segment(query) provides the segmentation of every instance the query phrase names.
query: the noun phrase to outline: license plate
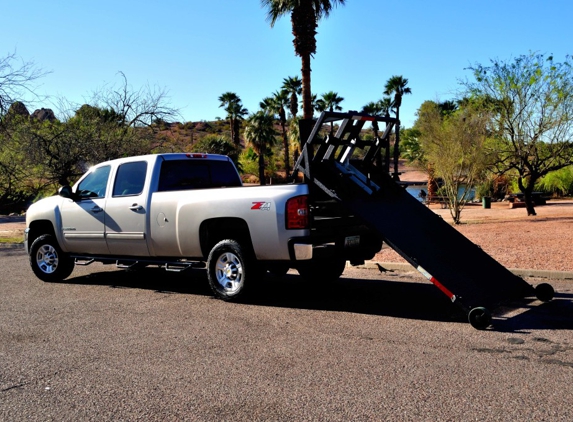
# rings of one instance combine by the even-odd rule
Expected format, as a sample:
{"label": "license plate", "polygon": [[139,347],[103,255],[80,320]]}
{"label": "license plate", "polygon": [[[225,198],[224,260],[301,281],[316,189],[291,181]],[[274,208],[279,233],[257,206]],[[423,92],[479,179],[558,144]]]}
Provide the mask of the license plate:
{"label": "license plate", "polygon": [[347,248],[358,247],[360,244],[360,236],[358,235],[354,236],[349,236],[345,238],[344,246]]}

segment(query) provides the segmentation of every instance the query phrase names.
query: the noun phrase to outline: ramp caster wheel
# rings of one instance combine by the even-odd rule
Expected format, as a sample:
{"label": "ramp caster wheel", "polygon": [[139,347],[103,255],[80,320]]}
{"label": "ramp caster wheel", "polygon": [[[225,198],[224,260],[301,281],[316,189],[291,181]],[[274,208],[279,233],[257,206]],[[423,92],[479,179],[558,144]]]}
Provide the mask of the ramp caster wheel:
{"label": "ramp caster wheel", "polygon": [[488,327],[491,323],[492,318],[490,312],[486,308],[482,307],[477,307],[470,310],[468,317],[469,322],[475,329],[482,330]]}
{"label": "ramp caster wheel", "polygon": [[538,299],[543,302],[547,302],[551,301],[554,297],[555,292],[553,287],[550,284],[546,283],[542,283],[535,287],[535,294],[537,298]]}

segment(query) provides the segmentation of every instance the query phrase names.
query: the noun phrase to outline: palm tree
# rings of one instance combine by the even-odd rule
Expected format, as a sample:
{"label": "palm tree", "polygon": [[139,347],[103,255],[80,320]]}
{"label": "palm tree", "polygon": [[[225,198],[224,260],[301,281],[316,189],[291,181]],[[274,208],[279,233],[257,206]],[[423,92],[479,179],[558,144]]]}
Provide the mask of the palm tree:
{"label": "palm tree", "polygon": [[[385,97],[375,102],[371,102],[362,107],[362,112],[377,116],[381,116],[390,117],[390,111],[392,108],[392,99],[389,97]],[[378,133],[379,127],[377,121],[371,122],[372,127],[372,131],[374,139],[378,138]],[[385,163],[388,163],[390,159],[389,140],[388,143],[383,146],[385,150]],[[376,158],[378,167],[380,168],[383,166],[381,152]]]}
{"label": "palm tree", "polygon": [[265,98],[259,105],[262,109],[278,116],[281,127],[283,141],[285,169],[287,179],[290,173],[289,152],[289,144],[286,126],[287,122],[285,109],[286,109],[289,103],[289,93],[285,89],[274,92],[272,97]]}
{"label": "palm tree", "polygon": [[385,97],[377,102],[380,108],[380,115],[384,115],[386,117],[390,117],[390,111],[394,111],[393,108],[393,102],[391,98],[389,97]]}
{"label": "palm tree", "polygon": [[320,109],[316,111],[330,111],[330,112],[343,110],[340,104],[344,99],[343,97],[339,97],[337,92],[330,91],[322,94],[322,98],[321,98],[316,101],[319,108]]}
{"label": "palm tree", "polygon": [[220,105],[219,107],[224,109],[227,113],[227,118],[229,119],[231,138],[235,145],[239,146],[240,142],[239,135],[239,131],[241,122],[248,113],[247,109],[243,107],[241,99],[236,93],[230,92],[226,92],[219,96]]}
{"label": "palm tree", "polygon": [[[370,102],[362,107],[362,112],[375,116],[381,116],[382,112],[381,100],[376,102]],[[372,131],[375,140],[378,136],[378,132],[379,128],[377,122],[378,121],[372,121]]]}
{"label": "palm tree", "polygon": [[380,116],[382,109],[381,111],[380,101],[376,102],[370,102],[362,107],[362,112],[365,113],[376,116]]}
{"label": "palm tree", "polygon": [[297,162],[300,155],[301,149],[301,144],[299,122],[299,117],[296,116],[290,119],[288,135],[289,139],[289,143],[293,149],[293,160],[295,164]]}
{"label": "palm tree", "polygon": [[396,130],[396,138],[394,146],[394,178],[399,179],[398,169],[399,147],[399,135],[400,129],[399,110],[401,106],[403,94],[411,94],[411,89],[406,86],[409,80],[401,76],[394,75],[386,83],[384,93],[386,95],[395,95],[391,106],[395,109],[396,118],[398,122]]}
{"label": "palm tree", "polygon": [[290,97],[289,110],[292,119],[297,116],[298,110],[298,97],[302,92],[302,82],[298,76],[283,78],[283,84],[281,89],[287,91]]}
{"label": "palm tree", "polygon": [[[325,111],[330,111],[330,112],[343,110],[339,104],[345,99],[342,97],[338,96],[338,93],[330,91],[322,94],[322,98],[316,100],[316,110],[320,112]],[[330,123],[331,127],[330,132],[333,133],[333,122]]]}
{"label": "palm tree", "polygon": [[276,142],[274,126],[274,116],[262,110],[249,116],[247,120],[247,123],[244,134],[245,138],[251,145],[254,151],[258,154],[259,168],[259,177],[261,186],[266,184],[264,171],[265,169],[265,156],[267,147],[272,146]]}
{"label": "palm tree", "polygon": [[318,102],[318,98],[317,94],[312,94],[311,97],[311,101],[313,112],[316,111],[320,112],[321,111],[320,108],[321,107],[319,103]]}
{"label": "palm tree", "polygon": [[401,105],[403,95],[407,94],[411,94],[411,89],[405,85],[409,84],[408,83],[408,79],[401,76],[394,75],[386,83],[384,93],[386,95],[394,95],[394,100],[392,105],[396,108],[396,115],[399,120],[399,109]]}
{"label": "palm tree", "polygon": [[344,6],[345,0],[261,0],[262,6],[268,10],[267,19],[273,27],[277,20],[284,15],[290,14],[291,18],[293,39],[295,54],[301,58],[303,110],[303,119],[312,119],[313,115],[313,111],[311,99],[311,65],[310,67],[311,56],[316,53],[316,37],[318,22],[322,17],[328,17],[333,7],[339,4]]}
{"label": "palm tree", "polygon": [[233,105],[232,110],[234,117],[233,139],[232,137],[233,142],[236,146],[240,146],[240,131],[243,119],[248,115],[248,111],[240,102]]}

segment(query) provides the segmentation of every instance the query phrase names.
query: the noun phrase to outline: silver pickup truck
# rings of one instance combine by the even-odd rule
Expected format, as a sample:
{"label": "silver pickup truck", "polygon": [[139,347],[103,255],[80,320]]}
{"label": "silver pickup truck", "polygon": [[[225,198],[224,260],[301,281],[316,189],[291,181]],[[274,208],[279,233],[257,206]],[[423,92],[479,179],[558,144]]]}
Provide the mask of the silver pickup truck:
{"label": "silver pickup truck", "polygon": [[58,195],[40,200],[29,208],[26,215],[25,247],[29,254],[31,267],[37,277],[45,281],[60,281],[70,276],[75,265],[87,265],[93,262],[111,263],[123,268],[136,268],[155,265],[174,271],[206,266],[209,283],[215,295],[225,300],[237,299],[251,284],[251,280],[263,277],[266,270],[279,276],[294,267],[308,280],[325,281],[337,278],[342,274],[347,260],[357,264],[371,258],[380,248],[383,241],[354,218],[327,201],[315,200],[309,193],[309,186],[305,183],[267,186],[243,186],[236,168],[228,156],[178,153],[140,156],[112,160],[92,167],[73,187],[63,186]]}

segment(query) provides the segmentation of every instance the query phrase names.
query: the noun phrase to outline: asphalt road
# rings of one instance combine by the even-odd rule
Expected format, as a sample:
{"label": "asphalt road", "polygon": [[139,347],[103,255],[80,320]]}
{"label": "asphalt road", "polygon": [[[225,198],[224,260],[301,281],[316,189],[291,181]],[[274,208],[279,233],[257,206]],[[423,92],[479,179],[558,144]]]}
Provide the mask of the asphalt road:
{"label": "asphalt road", "polygon": [[558,293],[554,301],[544,304],[534,300],[512,304],[517,308],[499,310],[494,319],[495,329],[476,331],[438,289],[417,275],[349,269],[338,283],[327,290],[311,288],[293,273],[282,279],[268,278],[250,299],[242,303],[225,303],[211,297],[203,270],[178,274],[151,269],[131,273],[100,265],[77,268],[65,283],[43,283],[34,277],[22,250],[0,250],[0,421],[154,421],[159,420],[228,421],[573,421],[573,281],[551,281]]}

